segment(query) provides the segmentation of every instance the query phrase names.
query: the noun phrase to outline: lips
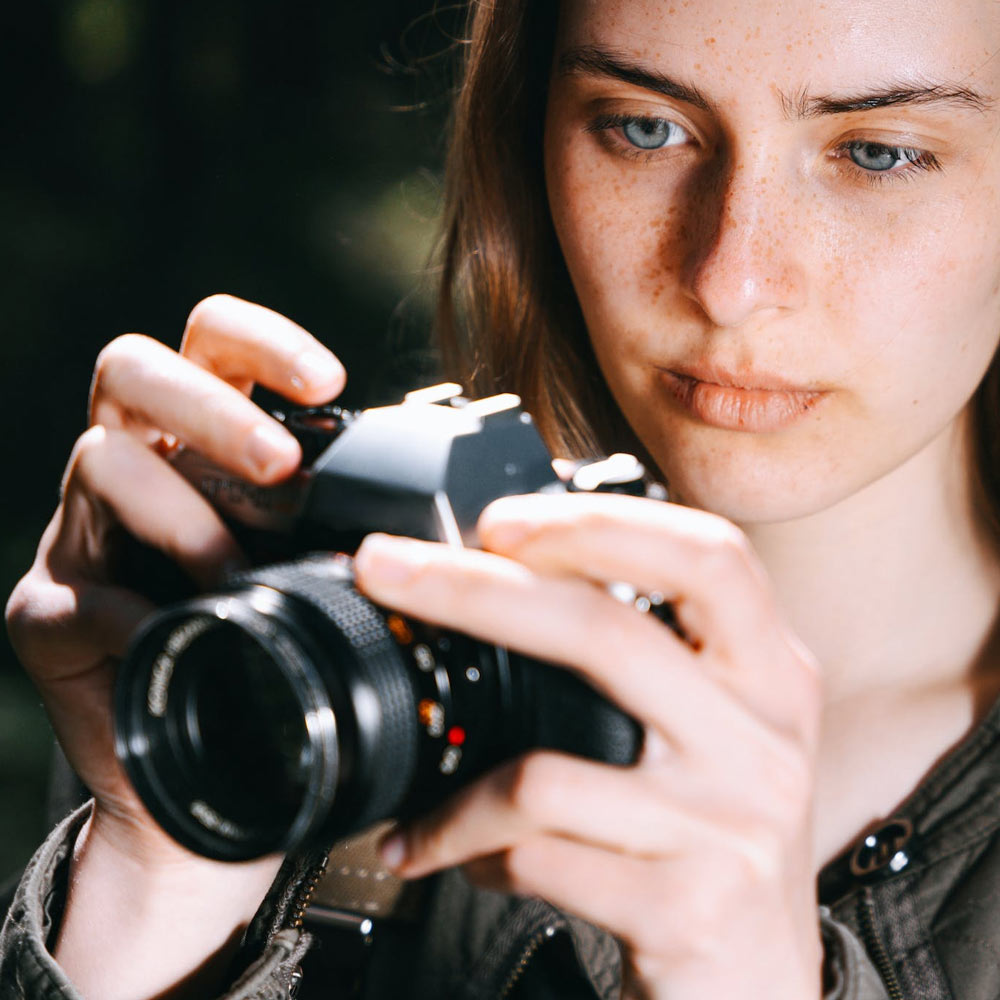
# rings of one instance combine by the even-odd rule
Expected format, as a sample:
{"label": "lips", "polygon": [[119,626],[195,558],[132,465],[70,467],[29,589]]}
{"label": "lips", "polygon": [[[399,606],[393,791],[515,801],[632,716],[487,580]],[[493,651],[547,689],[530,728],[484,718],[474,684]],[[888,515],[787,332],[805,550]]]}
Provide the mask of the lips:
{"label": "lips", "polygon": [[708,366],[676,366],[662,370],[664,383],[671,396],[690,415],[705,424],[723,429],[753,432],[777,431],[789,426],[801,419],[814,408],[826,394],[825,390],[795,383],[780,375],[757,371],[735,373]]}

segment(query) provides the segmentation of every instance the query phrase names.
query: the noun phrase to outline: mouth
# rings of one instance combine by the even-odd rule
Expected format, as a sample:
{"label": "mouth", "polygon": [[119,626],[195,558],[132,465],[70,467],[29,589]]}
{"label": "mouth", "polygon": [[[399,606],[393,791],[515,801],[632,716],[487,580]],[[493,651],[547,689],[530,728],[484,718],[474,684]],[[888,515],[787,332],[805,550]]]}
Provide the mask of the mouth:
{"label": "mouth", "polygon": [[763,372],[732,373],[708,367],[678,366],[661,370],[664,382],[670,394],[683,410],[701,422],[722,429],[755,432],[778,431],[805,417],[827,394],[826,390],[793,383],[779,375]]}

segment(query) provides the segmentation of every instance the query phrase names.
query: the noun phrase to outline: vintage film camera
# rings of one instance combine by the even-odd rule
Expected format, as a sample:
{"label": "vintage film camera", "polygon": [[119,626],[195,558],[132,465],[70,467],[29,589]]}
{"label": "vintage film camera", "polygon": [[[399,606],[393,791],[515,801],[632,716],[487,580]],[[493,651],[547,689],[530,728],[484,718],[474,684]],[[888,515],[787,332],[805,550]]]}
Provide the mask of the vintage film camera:
{"label": "vintage film camera", "polygon": [[351,556],[364,534],[377,530],[464,546],[476,546],[475,521],[490,501],[501,496],[584,488],[643,493],[642,467],[628,455],[582,465],[569,485],[554,475],[550,455],[517,397],[507,394],[469,402],[451,384],[413,392],[401,404],[348,413],[334,407],[278,415],[303,446],[303,468],[285,484],[264,489],[235,479],[191,452],[181,452],[175,464],[232,523],[257,567],[230,578],[219,591],[168,604],[141,625],[120,668],[115,707],[116,751],[147,808],[168,833],[192,850],[215,859],[240,860],[303,846],[329,844],[385,818],[417,815],[495,764],[541,746],[622,765],[635,761],[643,739],[639,725],[570,672],[377,608],[353,587]]}

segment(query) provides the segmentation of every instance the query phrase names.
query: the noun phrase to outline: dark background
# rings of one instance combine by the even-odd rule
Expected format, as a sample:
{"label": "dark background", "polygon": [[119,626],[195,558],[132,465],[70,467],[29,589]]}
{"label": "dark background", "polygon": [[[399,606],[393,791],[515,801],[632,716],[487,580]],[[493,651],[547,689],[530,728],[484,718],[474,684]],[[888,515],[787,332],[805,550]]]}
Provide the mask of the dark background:
{"label": "dark background", "polygon": [[[433,377],[433,357],[426,347],[431,283],[425,267],[435,232],[448,84],[462,14],[455,8],[429,15],[430,0],[381,0],[365,3],[276,4],[267,0],[201,0],[196,5],[154,0],[43,0],[7,10],[0,52],[3,154],[0,158],[0,276],[3,521],[0,590],[5,596],[30,564],[38,537],[56,505],[58,480],[74,440],[85,426],[89,374],[100,347],[120,332],[142,331],[177,347],[188,312],[199,299],[218,290],[230,292],[285,312],[331,346],[349,367],[348,404],[383,402]],[[51,735],[35,694],[5,639],[0,644],[0,880],[25,862],[44,833],[42,814]]]}

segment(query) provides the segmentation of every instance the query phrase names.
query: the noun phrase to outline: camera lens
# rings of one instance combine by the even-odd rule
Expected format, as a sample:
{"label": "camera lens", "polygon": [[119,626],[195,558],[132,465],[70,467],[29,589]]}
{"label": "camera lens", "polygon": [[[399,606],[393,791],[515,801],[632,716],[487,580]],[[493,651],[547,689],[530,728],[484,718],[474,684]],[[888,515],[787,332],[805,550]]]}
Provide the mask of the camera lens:
{"label": "camera lens", "polygon": [[396,642],[378,611],[351,587],[350,564],[327,557],[260,569],[239,578],[228,592],[196,598],[164,609],[142,625],[120,669],[115,712],[116,750],[139,794],[160,825],[178,841],[204,855],[225,860],[246,859],[366,825],[389,814],[411,784],[417,743],[412,683]]}
{"label": "camera lens", "polygon": [[420,815],[494,764],[534,747],[549,747],[622,765],[635,760],[642,739],[639,725],[570,673],[379,609],[354,590],[350,559],[325,555],[255,569],[231,581],[230,590],[170,606],[143,623],[120,669],[115,710],[116,750],[141,798],[165,831],[196,852],[224,860],[240,860],[308,844],[328,844],[386,818]]}
{"label": "camera lens", "polygon": [[188,753],[192,768],[203,769],[202,780],[210,783],[209,799],[218,805],[218,811],[243,827],[275,827],[284,830],[292,823],[297,806],[306,794],[312,754],[299,699],[273,657],[254,637],[232,622],[218,621],[197,636],[176,660],[172,687],[182,707],[168,718],[175,730],[170,737],[175,748]]}

